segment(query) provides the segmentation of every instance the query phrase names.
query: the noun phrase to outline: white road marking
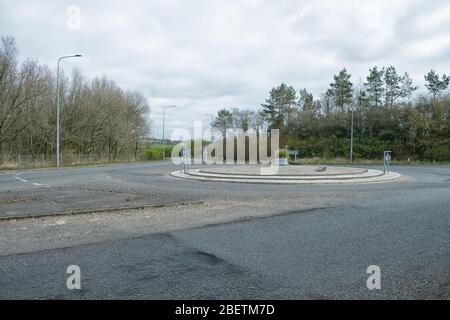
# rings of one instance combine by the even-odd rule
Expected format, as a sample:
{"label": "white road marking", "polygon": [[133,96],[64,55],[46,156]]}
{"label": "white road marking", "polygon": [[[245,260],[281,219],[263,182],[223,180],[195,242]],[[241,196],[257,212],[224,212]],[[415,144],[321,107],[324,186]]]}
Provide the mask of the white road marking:
{"label": "white road marking", "polygon": [[65,225],[66,223],[66,221],[62,219],[60,219],[52,223],[45,224],[41,225],[45,227],[58,226]]}
{"label": "white road marking", "polygon": [[[21,182],[25,183],[29,182],[29,181],[20,177],[21,172],[16,174],[16,179],[20,181]],[[36,186],[43,186],[41,187],[51,188],[51,186],[45,184],[41,184],[36,182],[32,182],[33,185]]]}

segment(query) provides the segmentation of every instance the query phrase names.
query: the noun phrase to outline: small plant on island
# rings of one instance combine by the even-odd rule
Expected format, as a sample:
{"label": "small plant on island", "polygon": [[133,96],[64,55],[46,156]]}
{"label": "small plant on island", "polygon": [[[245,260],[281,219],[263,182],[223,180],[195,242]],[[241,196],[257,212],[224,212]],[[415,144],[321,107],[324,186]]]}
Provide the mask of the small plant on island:
{"label": "small plant on island", "polygon": [[285,149],[281,149],[277,151],[276,154],[277,158],[282,159],[286,159],[288,158],[288,154],[286,150]]}
{"label": "small plant on island", "polygon": [[283,149],[281,149],[276,152],[276,161],[277,165],[284,166],[288,165],[289,164],[288,159],[289,156],[288,155],[287,150]]}

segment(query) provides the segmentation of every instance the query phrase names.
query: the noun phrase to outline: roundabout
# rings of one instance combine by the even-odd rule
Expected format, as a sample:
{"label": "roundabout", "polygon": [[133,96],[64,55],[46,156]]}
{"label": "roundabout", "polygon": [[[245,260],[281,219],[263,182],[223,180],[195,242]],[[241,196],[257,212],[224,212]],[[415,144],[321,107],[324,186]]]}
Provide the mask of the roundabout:
{"label": "roundabout", "polygon": [[310,165],[300,166],[283,166],[276,168],[276,174],[266,175],[263,170],[270,168],[268,167],[253,165],[223,165],[225,166],[211,167],[191,170],[186,174],[178,170],[169,174],[174,177],[199,181],[222,182],[247,183],[262,184],[334,184],[369,183],[377,183],[393,181],[401,177],[400,173],[391,172],[386,174],[380,170],[349,167],[321,166],[314,166]]}
{"label": "roundabout", "polygon": [[[448,276],[449,256],[442,253],[449,247],[450,165],[396,165],[394,170],[402,176],[385,183],[357,183],[367,178],[354,179],[352,183],[339,182],[324,184],[309,181],[302,185],[282,184],[257,184],[218,182],[202,183],[198,180],[176,178],[168,175],[180,167],[169,161],[154,162],[40,170],[22,170],[17,180],[17,172],[0,172],[0,216],[14,218],[0,221],[0,232],[2,236],[0,264],[4,271],[0,298],[35,299],[42,297],[72,299],[78,295],[64,286],[54,287],[69,266],[75,262],[82,266],[88,286],[100,290],[88,290],[83,297],[95,299],[216,298],[262,298],[266,299],[323,298],[373,299],[374,291],[364,290],[366,282],[366,267],[370,264],[385,266],[385,289],[378,292],[377,299],[410,299],[414,298],[449,299]],[[347,175],[366,175],[378,167],[292,166],[280,168],[279,175],[288,178],[302,174],[302,178],[346,179]],[[259,173],[257,166],[222,165],[192,166],[191,174],[214,174],[229,177],[230,173],[248,178]],[[139,290],[131,292],[122,288],[126,279],[129,287],[136,286]],[[60,215],[65,212],[82,212],[86,213]],[[17,286],[18,273],[22,284]],[[128,210],[113,210],[133,206]],[[293,288],[292,283],[303,284]],[[44,213],[48,217],[35,217]],[[355,277],[356,269],[361,276]]]}

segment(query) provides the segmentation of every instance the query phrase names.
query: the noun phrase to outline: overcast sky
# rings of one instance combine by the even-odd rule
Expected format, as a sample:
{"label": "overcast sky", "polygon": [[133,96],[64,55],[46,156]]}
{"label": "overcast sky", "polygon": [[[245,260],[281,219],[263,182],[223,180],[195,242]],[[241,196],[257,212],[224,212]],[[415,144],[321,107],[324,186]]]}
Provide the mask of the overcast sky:
{"label": "overcast sky", "polygon": [[177,109],[168,109],[166,116],[167,135],[175,127],[191,128],[194,119],[208,121],[207,113],[216,113],[221,107],[242,107],[257,109],[267,96],[271,88],[284,82],[298,89],[306,88],[318,96],[328,87],[334,74],[345,66],[350,72],[355,85],[366,77],[370,66],[394,64],[399,72],[409,72],[416,84],[423,87],[423,76],[431,67],[439,73],[450,74],[450,0],[409,1],[403,0],[373,1],[225,0],[219,1],[201,0],[60,1],[41,1],[0,0],[0,35],[11,35],[15,37],[22,57],[31,57],[54,67],[59,56],[80,52],[84,58],[64,62],[65,71],[77,66],[88,76],[107,75],[123,88],[138,90],[147,97],[152,109],[151,117],[154,122],[153,135],[162,136],[162,105],[177,105]]}

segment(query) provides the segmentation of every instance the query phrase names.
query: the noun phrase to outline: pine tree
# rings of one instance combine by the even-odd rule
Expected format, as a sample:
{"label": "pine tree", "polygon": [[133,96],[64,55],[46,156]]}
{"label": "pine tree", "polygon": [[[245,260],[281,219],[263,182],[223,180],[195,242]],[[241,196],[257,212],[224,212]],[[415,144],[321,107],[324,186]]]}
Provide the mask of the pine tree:
{"label": "pine tree", "polygon": [[306,88],[299,91],[299,93],[300,95],[298,103],[299,106],[303,112],[309,112],[314,110],[314,99],[313,94],[309,93]]}
{"label": "pine tree", "polygon": [[385,69],[384,73],[385,91],[385,105],[388,105],[393,106],[394,102],[401,94],[401,77],[398,75],[396,70],[394,66],[389,66],[389,67]]}
{"label": "pine tree", "polygon": [[376,107],[382,104],[382,97],[385,90],[383,84],[383,78],[384,70],[378,70],[378,66],[376,66],[369,70],[369,75],[365,84],[366,90],[368,97],[369,101],[372,105]]}
{"label": "pine tree", "polygon": [[407,98],[411,96],[412,92],[413,92],[418,89],[418,87],[413,85],[412,79],[411,78],[407,72],[406,71],[402,77],[401,76],[400,84],[401,88],[400,89],[400,97],[403,98]]}
{"label": "pine tree", "polygon": [[435,101],[438,94],[449,86],[450,81],[450,77],[445,75],[446,74],[442,75],[442,77],[440,81],[439,76],[434,70],[432,70],[426,75],[425,76],[425,81],[427,82],[425,85],[430,93],[433,95],[433,100]]}
{"label": "pine tree", "polygon": [[410,96],[412,92],[418,88],[412,85],[412,80],[409,75],[406,71],[403,76],[398,75],[396,70],[394,66],[390,66],[385,69],[384,75],[385,89],[385,104],[392,107],[398,98],[405,98]]}
{"label": "pine tree", "polygon": [[344,111],[344,105],[352,103],[353,95],[353,85],[350,80],[351,76],[345,68],[340,71],[338,75],[334,75],[334,83],[330,84],[332,93],[334,98],[335,105],[341,109],[341,111]]}
{"label": "pine tree", "polygon": [[265,104],[262,104],[262,115],[269,125],[269,129],[279,129],[283,128],[285,121],[285,115],[289,115],[296,103],[297,97],[296,92],[294,88],[283,83],[281,85],[275,88],[271,89],[270,93],[270,97],[267,99]]}
{"label": "pine tree", "polygon": [[229,110],[225,109],[218,110],[218,114],[215,120],[214,119],[213,127],[219,129],[221,132],[223,137],[227,136],[226,135],[226,130],[232,127],[233,123],[233,118],[232,114]]}

